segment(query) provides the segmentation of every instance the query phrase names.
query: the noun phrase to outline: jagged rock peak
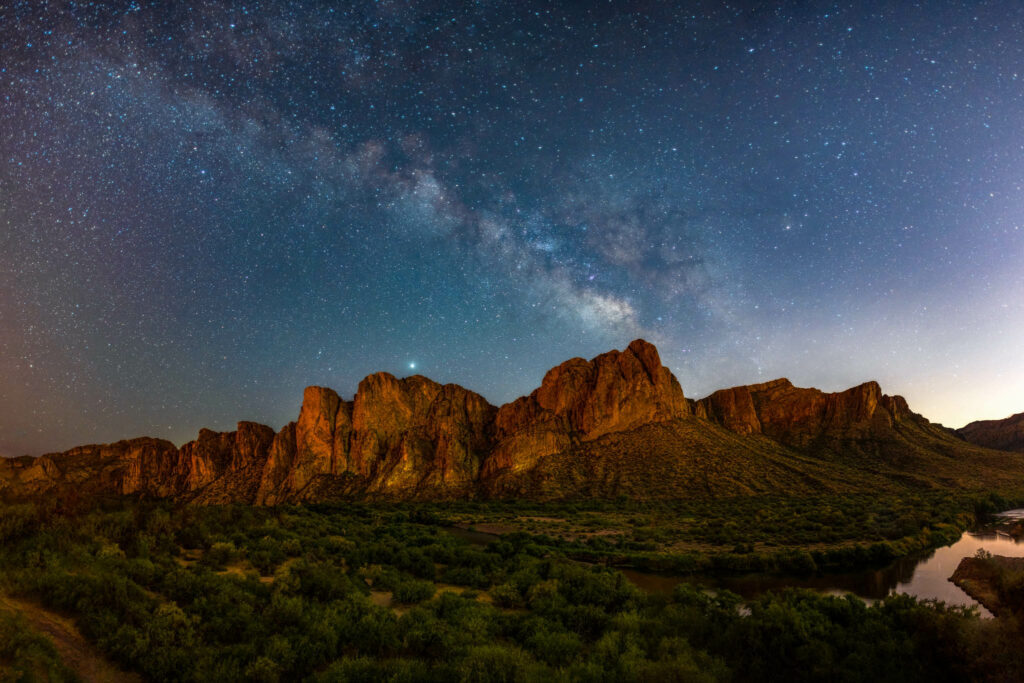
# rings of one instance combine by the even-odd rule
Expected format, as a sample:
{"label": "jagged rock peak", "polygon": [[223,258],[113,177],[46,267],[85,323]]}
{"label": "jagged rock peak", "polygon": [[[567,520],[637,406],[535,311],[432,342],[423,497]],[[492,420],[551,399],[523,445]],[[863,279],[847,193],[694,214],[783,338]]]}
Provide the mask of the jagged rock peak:
{"label": "jagged rock peak", "polygon": [[590,361],[574,358],[548,371],[539,387],[533,394],[540,408],[568,419],[570,428],[586,438],[594,438],[605,433],[627,429],[650,422],[662,421],[688,415],[690,411],[678,381],[667,368],[663,367],[657,349],[646,340],[636,339],[623,351],[614,350],[598,355]]}
{"label": "jagged rock peak", "polygon": [[[990,457],[910,411],[903,397],[885,395],[876,381],[833,393],[795,386],[785,378],[718,391],[698,401],[689,401],[652,344],[638,338],[621,351],[614,350],[589,359],[573,358],[549,370],[533,393],[496,408],[478,394],[453,384],[442,385],[418,374],[401,379],[383,371],[363,378],[351,402],[325,386],[306,387],[297,419],[276,433],[265,425],[242,421],[232,433],[205,429],[179,449],[165,440],[143,438],[107,445],[78,447],[61,454],[0,462],[0,490],[33,495],[63,490],[176,498],[201,504],[240,501],[269,505],[360,496],[433,499],[481,495],[526,495],[561,478],[584,493],[597,482],[609,492],[640,478],[649,483],[696,466],[693,457],[738,450],[826,457],[828,463],[865,463],[872,473],[888,467],[900,477],[914,477],[935,459],[957,457],[978,464]],[[1023,413],[1008,420],[973,424],[976,430],[1006,421],[1024,427]],[[703,485],[686,473],[684,487],[707,486],[706,473]],[[751,435],[743,442],[725,430]],[[1016,461],[1001,460],[999,467],[1017,467]],[[691,414],[715,424],[687,419]]]}
{"label": "jagged rock peak", "polygon": [[756,384],[746,385],[745,386],[750,392],[759,392],[782,388],[794,388],[794,386],[788,378],[783,377]]}
{"label": "jagged rock peak", "polygon": [[522,471],[534,465],[540,458],[568,449],[574,442],[593,440],[605,434],[632,429],[653,422],[661,422],[687,416],[692,412],[677,379],[662,365],[657,349],[646,340],[636,339],[623,351],[614,350],[597,356],[589,361],[575,357],[546,372],[539,388],[529,395],[502,406],[496,416],[496,436],[499,442],[482,470],[483,477],[504,470]]}

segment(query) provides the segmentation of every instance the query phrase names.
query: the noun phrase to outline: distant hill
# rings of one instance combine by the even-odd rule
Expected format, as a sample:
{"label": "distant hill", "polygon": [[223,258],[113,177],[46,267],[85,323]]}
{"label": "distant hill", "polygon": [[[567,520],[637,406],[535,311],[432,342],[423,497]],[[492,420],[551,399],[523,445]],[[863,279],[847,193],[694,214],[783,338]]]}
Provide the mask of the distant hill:
{"label": "distant hill", "polygon": [[535,392],[499,407],[457,384],[442,385],[418,375],[401,379],[382,372],[364,378],[350,402],[326,387],[307,387],[297,419],[277,432],[263,424],[240,422],[235,432],[200,431],[197,439],[178,448],[163,439],[143,438],[0,462],[0,485],[9,497],[72,489],[77,494],[110,493],[175,498],[198,503],[243,502],[263,505],[344,498],[427,499],[516,496],[536,499],[627,496],[638,498],[720,497],[764,493],[814,494],[823,492],[919,488],[1004,489],[1024,486],[1024,456],[974,445],[911,411],[901,396],[886,396],[874,381],[835,394],[795,387],[786,379],[719,391],[699,401],[688,400],[652,344],[637,339],[623,351],[611,351],[591,359],[573,358],[548,371]]}
{"label": "distant hill", "polygon": [[1024,453],[1024,413],[1019,413],[1001,420],[993,420],[975,421],[957,430],[957,434],[972,443],[989,448]]}

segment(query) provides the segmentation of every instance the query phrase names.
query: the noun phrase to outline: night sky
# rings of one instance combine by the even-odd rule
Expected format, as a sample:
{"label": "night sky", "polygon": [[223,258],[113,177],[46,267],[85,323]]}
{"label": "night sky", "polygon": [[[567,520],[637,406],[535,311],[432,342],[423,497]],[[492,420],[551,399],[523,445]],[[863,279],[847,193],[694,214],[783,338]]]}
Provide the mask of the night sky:
{"label": "night sky", "polygon": [[534,389],[548,368],[572,356],[590,357],[643,336],[657,345],[689,397],[780,376],[831,392],[874,378],[933,420],[952,426],[1024,411],[1024,5],[1019,2],[796,4],[782,11],[715,3],[376,2],[372,3],[66,3],[34,1],[0,4],[0,455],[34,454],[145,434],[185,442],[201,427],[230,430],[239,418],[280,426],[296,417],[304,385],[329,385],[350,399],[360,378],[377,370],[463,384],[497,405]]}

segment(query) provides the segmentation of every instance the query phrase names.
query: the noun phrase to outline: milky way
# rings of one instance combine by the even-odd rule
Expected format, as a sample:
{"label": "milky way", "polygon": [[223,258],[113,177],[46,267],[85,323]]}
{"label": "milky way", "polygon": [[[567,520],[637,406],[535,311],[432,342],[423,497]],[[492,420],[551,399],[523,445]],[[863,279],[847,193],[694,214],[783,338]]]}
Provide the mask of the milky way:
{"label": "milky way", "polygon": [[0,5],[0,452],[18,455],[146,434],[182,442],[203,426],[228,430],[240,418],[278,426],[295,417],[305,384],[327,384],[350,398],[360,378],[378,369],[464,384],[497,404],[531,391],[548,367],[573,356],[592,356],[642,336],[657,344],[689,396],[780,376],[831,391],[875,378],[930,418],[951,425],[1024,411],[1024,8],[1018,3],[806,3],[778,12],[716,3],[201,3],[30,3]]}

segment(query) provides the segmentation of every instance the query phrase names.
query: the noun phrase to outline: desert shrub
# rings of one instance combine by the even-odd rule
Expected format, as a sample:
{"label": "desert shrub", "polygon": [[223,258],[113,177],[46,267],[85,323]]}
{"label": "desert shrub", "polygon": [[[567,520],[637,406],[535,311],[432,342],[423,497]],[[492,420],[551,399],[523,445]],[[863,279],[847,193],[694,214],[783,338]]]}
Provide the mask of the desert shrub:
{"label": "desert shrub", "polygon": [[435,592],[435,586],[431,581],[409,580],[401,581],[394,589],[393,594],[393,599],[397,602],[405,604],[418,603],[432,598]]}

